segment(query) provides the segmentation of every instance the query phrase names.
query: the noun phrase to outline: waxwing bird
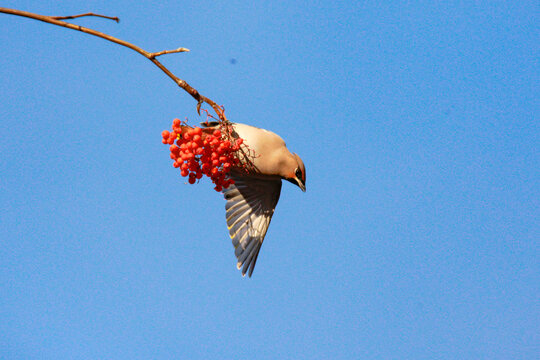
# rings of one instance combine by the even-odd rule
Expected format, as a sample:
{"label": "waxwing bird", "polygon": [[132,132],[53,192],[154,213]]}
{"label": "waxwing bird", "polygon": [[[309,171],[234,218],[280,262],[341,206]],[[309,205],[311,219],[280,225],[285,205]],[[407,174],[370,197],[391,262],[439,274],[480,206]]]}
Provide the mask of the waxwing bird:
{"label": "waxwing bird", "polygon": [[[237,155],[242,165],[250,165],[232,169],[229,176],[236,182],[223,191],[226,202],[226,221],[237,259],[237,268],[241,269],[243,277],[247,273],[250,278],[256,265],[257,258],[279,198],[282,184],[281,180],[284,179],[296,185],[305,192],[306,173],[304,164],[299,156],[289,151],[283,139],[273,132],[244,124],[232,123],[234,135],[243,139],[249,154],[240,151]],[[201,123],[207,127],[215,127],[219,124],[214,123]]]}

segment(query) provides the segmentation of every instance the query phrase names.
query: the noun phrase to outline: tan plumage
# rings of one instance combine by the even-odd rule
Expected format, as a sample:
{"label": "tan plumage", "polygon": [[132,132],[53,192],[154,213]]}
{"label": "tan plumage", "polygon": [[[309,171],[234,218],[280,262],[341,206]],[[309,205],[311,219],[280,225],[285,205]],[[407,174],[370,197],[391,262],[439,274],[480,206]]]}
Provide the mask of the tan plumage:
{"label": "tan plumage", "polygon": [[243,164],[249,163],[248,170],[238,168],[231,171],[230,175],[236,183],[223,190],[226,201],[226,218],[230,236],[235,249],[238,269],[242,269],[242,275],[252,275],[259,253],[280,195],[281,187],[281,180],[285,179],[297,185],[305,192],[305,167],[299,156],[290,152],[287,148],[283,139],[273,132],[247,125],[235,123],[233,128],[237,135],[242,138],[249,152],[241,152],[237,154]]}

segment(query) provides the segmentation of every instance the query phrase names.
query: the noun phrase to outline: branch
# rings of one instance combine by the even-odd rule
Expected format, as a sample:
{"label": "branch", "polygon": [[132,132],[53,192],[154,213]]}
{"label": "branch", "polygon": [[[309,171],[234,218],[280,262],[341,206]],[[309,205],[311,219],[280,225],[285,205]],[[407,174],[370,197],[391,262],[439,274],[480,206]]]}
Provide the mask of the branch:
{"label": "branch", "polygon": [[69,16],[56,16],[52,17],[53,19],[58,20],[73,19],[88,16],[92,16],[99,17],[116,21],[118,24],[120,20],[118,17],[111,17],[103,15],[92,13],[86,13],[82,14]]}
{"label": "branch", "polygon": [[183,52],[189,52],[190,50],[186,48],[180,47],[180,48],[172,50],[165,50],[158,52],[152,53],[150,54],[152,58],[163,55],[168,54]]}
{"label": "branch", "polygon": [[180,87],[193,97],[197,102],[197,111],[200,115],[200,107],[202,103],[206,103],[212,107],[221,120],[227,122],[223,109],[212,100],[202,95],[185,81],[179,78],[175,75],[156,59],[157,56],[174,53],[190,51],[185,48],[179,48],[175,50],[167,50],[151,53],[135,45],[125,41],[95,30],[59,20],[88,16],[92,16],[101,17],[118,21],[119,19],[91,13],[62,17],[57,17],[41,15],[19,10],[0,7],[0,13],[4,13],[33,19],[59,26],[86,33],[115,43],[133,50],[150,60],[155,65],[160,69]]}

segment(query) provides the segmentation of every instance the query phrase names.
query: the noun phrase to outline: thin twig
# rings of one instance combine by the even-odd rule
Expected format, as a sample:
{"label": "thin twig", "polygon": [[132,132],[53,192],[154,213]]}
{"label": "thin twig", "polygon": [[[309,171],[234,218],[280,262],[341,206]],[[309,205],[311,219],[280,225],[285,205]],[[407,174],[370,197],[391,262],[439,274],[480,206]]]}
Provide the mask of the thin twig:
{"label": "thin twig", "polygon": [[88,16],[100,17],[103,18],[116,21],[118,24],[120,20],[118,17],[111,17],[99,14],[91,13],[86,13],[82,14],[67,16],[58,16],[50,17],[57,20],[62,20],[73,19]]}
{"label": "thin twig", "polygon": [[150,54],[151,58],[154,58],[162,55],[175,53],[184,52],[189,52],[190,50],[186,48],[180,47],[180,48],[172,50],[164,50],[159,52],[153,53]]}
{"label": "thin twig", "polygon": [[224,112],[220,106],[210,99],[202,95],[185,81],[176,76],[154,57],[173,52],[183,52],[181,51],[175,51],[151,53],[135,45],[107,34],[88,28],[62,21],[50,16],[41,15],[20,10],[6,8],[0,7],[0,13],[4,13],[33,19],[78,31],[102,38],[134,50],[148,59],[164,72],[168,76],[180,87],[193,97],[197,102],[197,111],[200,115],[200,107],[202,103],[206,103],[211,106],[222,121],[227,122]]}

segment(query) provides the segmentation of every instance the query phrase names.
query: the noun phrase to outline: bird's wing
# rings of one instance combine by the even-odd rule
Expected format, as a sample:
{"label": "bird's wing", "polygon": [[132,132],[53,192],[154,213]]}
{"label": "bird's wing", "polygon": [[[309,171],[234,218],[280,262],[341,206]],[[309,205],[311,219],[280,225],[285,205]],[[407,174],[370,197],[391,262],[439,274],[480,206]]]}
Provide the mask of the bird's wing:
{"label": "bird's wing", "polygon": [[236,183],[223,190],[226,201],[226,219],[232,241],[235,248],[235,254],[238,260],[237,265],[238,269],[242,268],[242,275],[248,274],[251,277],[262,244],[279,198],[282,184],[280,179],[274,180],[267,180],[237,175],[230,175]]}

